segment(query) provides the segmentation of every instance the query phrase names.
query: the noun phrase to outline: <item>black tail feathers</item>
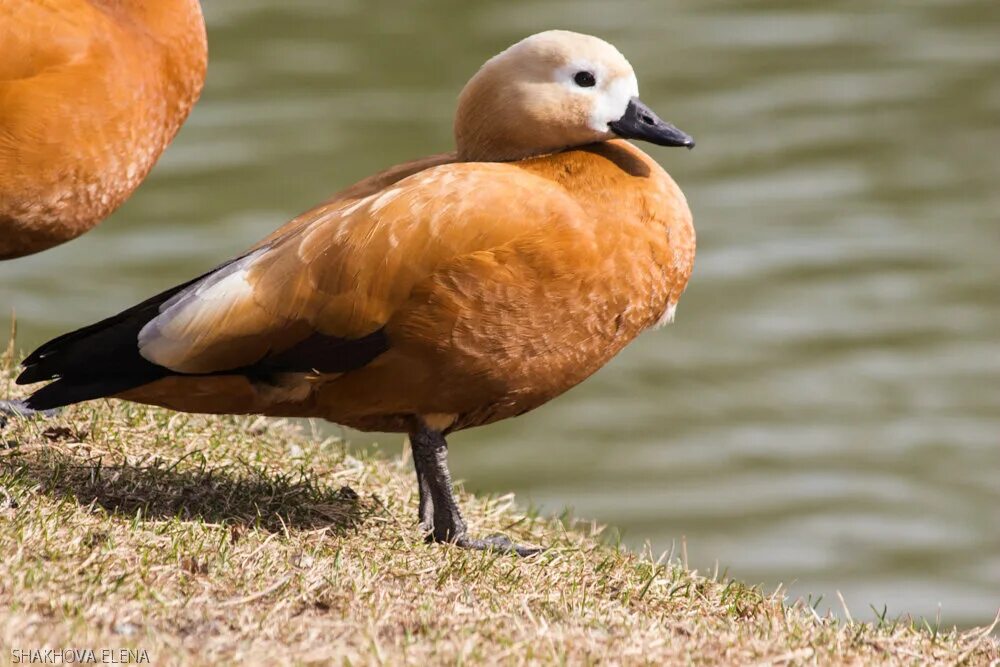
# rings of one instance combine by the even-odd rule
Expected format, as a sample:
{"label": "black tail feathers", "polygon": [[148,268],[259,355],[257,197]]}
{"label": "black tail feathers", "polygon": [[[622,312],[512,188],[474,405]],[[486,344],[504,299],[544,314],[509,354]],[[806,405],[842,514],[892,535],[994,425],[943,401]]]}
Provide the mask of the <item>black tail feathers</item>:
{"label": "black tail feathers", "polygon": [[59,379],[38,390],[22,401],[23,405],[32,410],[42,412],[81,402],[114,395],[142,385],[157,379],[157,377],[122,376],[120,377],[109,377],[87,383],[75,382]]}
{"label": "black tail feathers", "polygon": [[192,283],[185,283],[165,292],[107,319],[58,337],[44,344],[32,353],[22,362],[23,370],[16,380],[19,385],[55,380],[25,399],[25,406],[35,410],[45,410],[112,395],[143,385],[170,374],[168,370],[150,362],[141,356],[138,347],[138,336],[143,326],[159,313],[159,306]]}

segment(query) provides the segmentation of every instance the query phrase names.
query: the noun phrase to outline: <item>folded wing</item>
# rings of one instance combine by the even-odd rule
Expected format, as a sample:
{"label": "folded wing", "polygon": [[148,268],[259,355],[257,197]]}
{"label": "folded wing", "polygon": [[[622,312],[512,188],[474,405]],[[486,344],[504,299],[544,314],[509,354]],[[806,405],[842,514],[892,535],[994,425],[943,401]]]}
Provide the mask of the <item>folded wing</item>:
{"label": "folded wing", "polygon": [[105,385],[116,393],[167,375],[243,374],[253,376],[285,372],[340,373],[361,368],[393,345],[384,327],[430,276],[466,255],[489,250],[573,218],[575,203],[555,184],[505,164],[446,164],[412,175],[383,190],[363,198],[324,205],[289,224],[287,232],[271,236],[268,243],[194,281],[168,291],[109,320],[57,339],[28,357],[20,382],[58,379],[64,384],[86,384],[89,389],[72,395],[93,398]]}

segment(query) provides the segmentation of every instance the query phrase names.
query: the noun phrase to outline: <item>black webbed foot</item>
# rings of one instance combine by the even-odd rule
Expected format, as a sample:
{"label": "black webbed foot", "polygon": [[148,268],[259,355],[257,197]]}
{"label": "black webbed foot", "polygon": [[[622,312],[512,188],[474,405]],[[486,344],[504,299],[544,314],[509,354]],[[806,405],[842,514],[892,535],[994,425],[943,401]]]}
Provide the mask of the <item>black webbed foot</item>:
{"label": "black webbed foot", "polygon": [[0,402],[0,428],[6,425],[8,418],[13,417],[24,418],[39,417],[51,417],[58,414],[59,409],[53,409],[41,411],[35,410],[27,406],[23,400],[4,400]]}
{"label": "black webbed foot", "polygon": [[464,536],[458,538],[453,542],[459,547],[476,550],[491,551],[508,554],[515,554],[522,557],[528,557],[542,553],[545,549],[541,547],[531,547],[514,543],[505,535],[497,534],[481,539]]}
{"label": "black webbed foot", "polygon": [[507,536],[495,535],[482,539],[467,536],[466,526],[453,496],[450,474],[447,465],[447,444],[442,433],[423,427],[411,434],[410,438],[420,493],[419,521],[422,529],[426,531],[428,542],[451,543],[462,548],[528,556],[540,553],[544,549],[514,544]]}

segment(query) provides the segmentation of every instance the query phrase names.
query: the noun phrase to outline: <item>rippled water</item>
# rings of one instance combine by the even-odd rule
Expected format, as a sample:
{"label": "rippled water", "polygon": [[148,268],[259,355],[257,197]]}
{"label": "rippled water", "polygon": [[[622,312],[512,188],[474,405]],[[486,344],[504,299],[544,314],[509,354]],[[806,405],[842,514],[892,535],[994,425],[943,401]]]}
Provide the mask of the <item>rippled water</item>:
{"label": "rippled water", "polygon": [[[675,325],[644,336],[587,383],[527,417],[453,437],[453,469],[473,490],[517,491],[521,500],[613,524],[630,544],[666,549],[686,535],[691,564],[708,569],[718,562],[739,578],[832,598],[839,589],[857,616],[886,603],[890,613],[941,614],[945,623],[982,624],[1000,607],[1000,41],[1000,4],[996,0],[888,3],[574,1],[401,3],[322,0],[212,0],[207,6],[212,61],[206,93],[183,132],[133,199],[96,232],[41,256],[0,264],[0,306],[17,308],[23,347],[121,308],[223,260],[344,185],[386,165],[450,147],[450,115],[460,86],[484,59],[522,36],[552,26],[594,32],[614,42],[633,61],[646,102],[699,139],[695,152],[649,148],[687,191],[699,232],[699,261]],[[382,438],[395,454],[399,438]]]}

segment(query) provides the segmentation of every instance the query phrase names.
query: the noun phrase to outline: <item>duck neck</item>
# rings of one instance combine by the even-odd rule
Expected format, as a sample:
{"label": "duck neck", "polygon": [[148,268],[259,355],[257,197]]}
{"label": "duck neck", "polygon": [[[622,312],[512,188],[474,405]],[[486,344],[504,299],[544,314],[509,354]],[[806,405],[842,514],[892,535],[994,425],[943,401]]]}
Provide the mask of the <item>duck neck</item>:
{"label": "duck neck", "polygon": [[459,160],[466,162],[511,162],[553,153],[565,147],[557,145],[540,145],[536,138],[523,136],[523,131],[516,127],[510,126],[492,114],[486,119],[476,118],[473,112],[460,113],[456,118],[455,129],[456,152]]}

